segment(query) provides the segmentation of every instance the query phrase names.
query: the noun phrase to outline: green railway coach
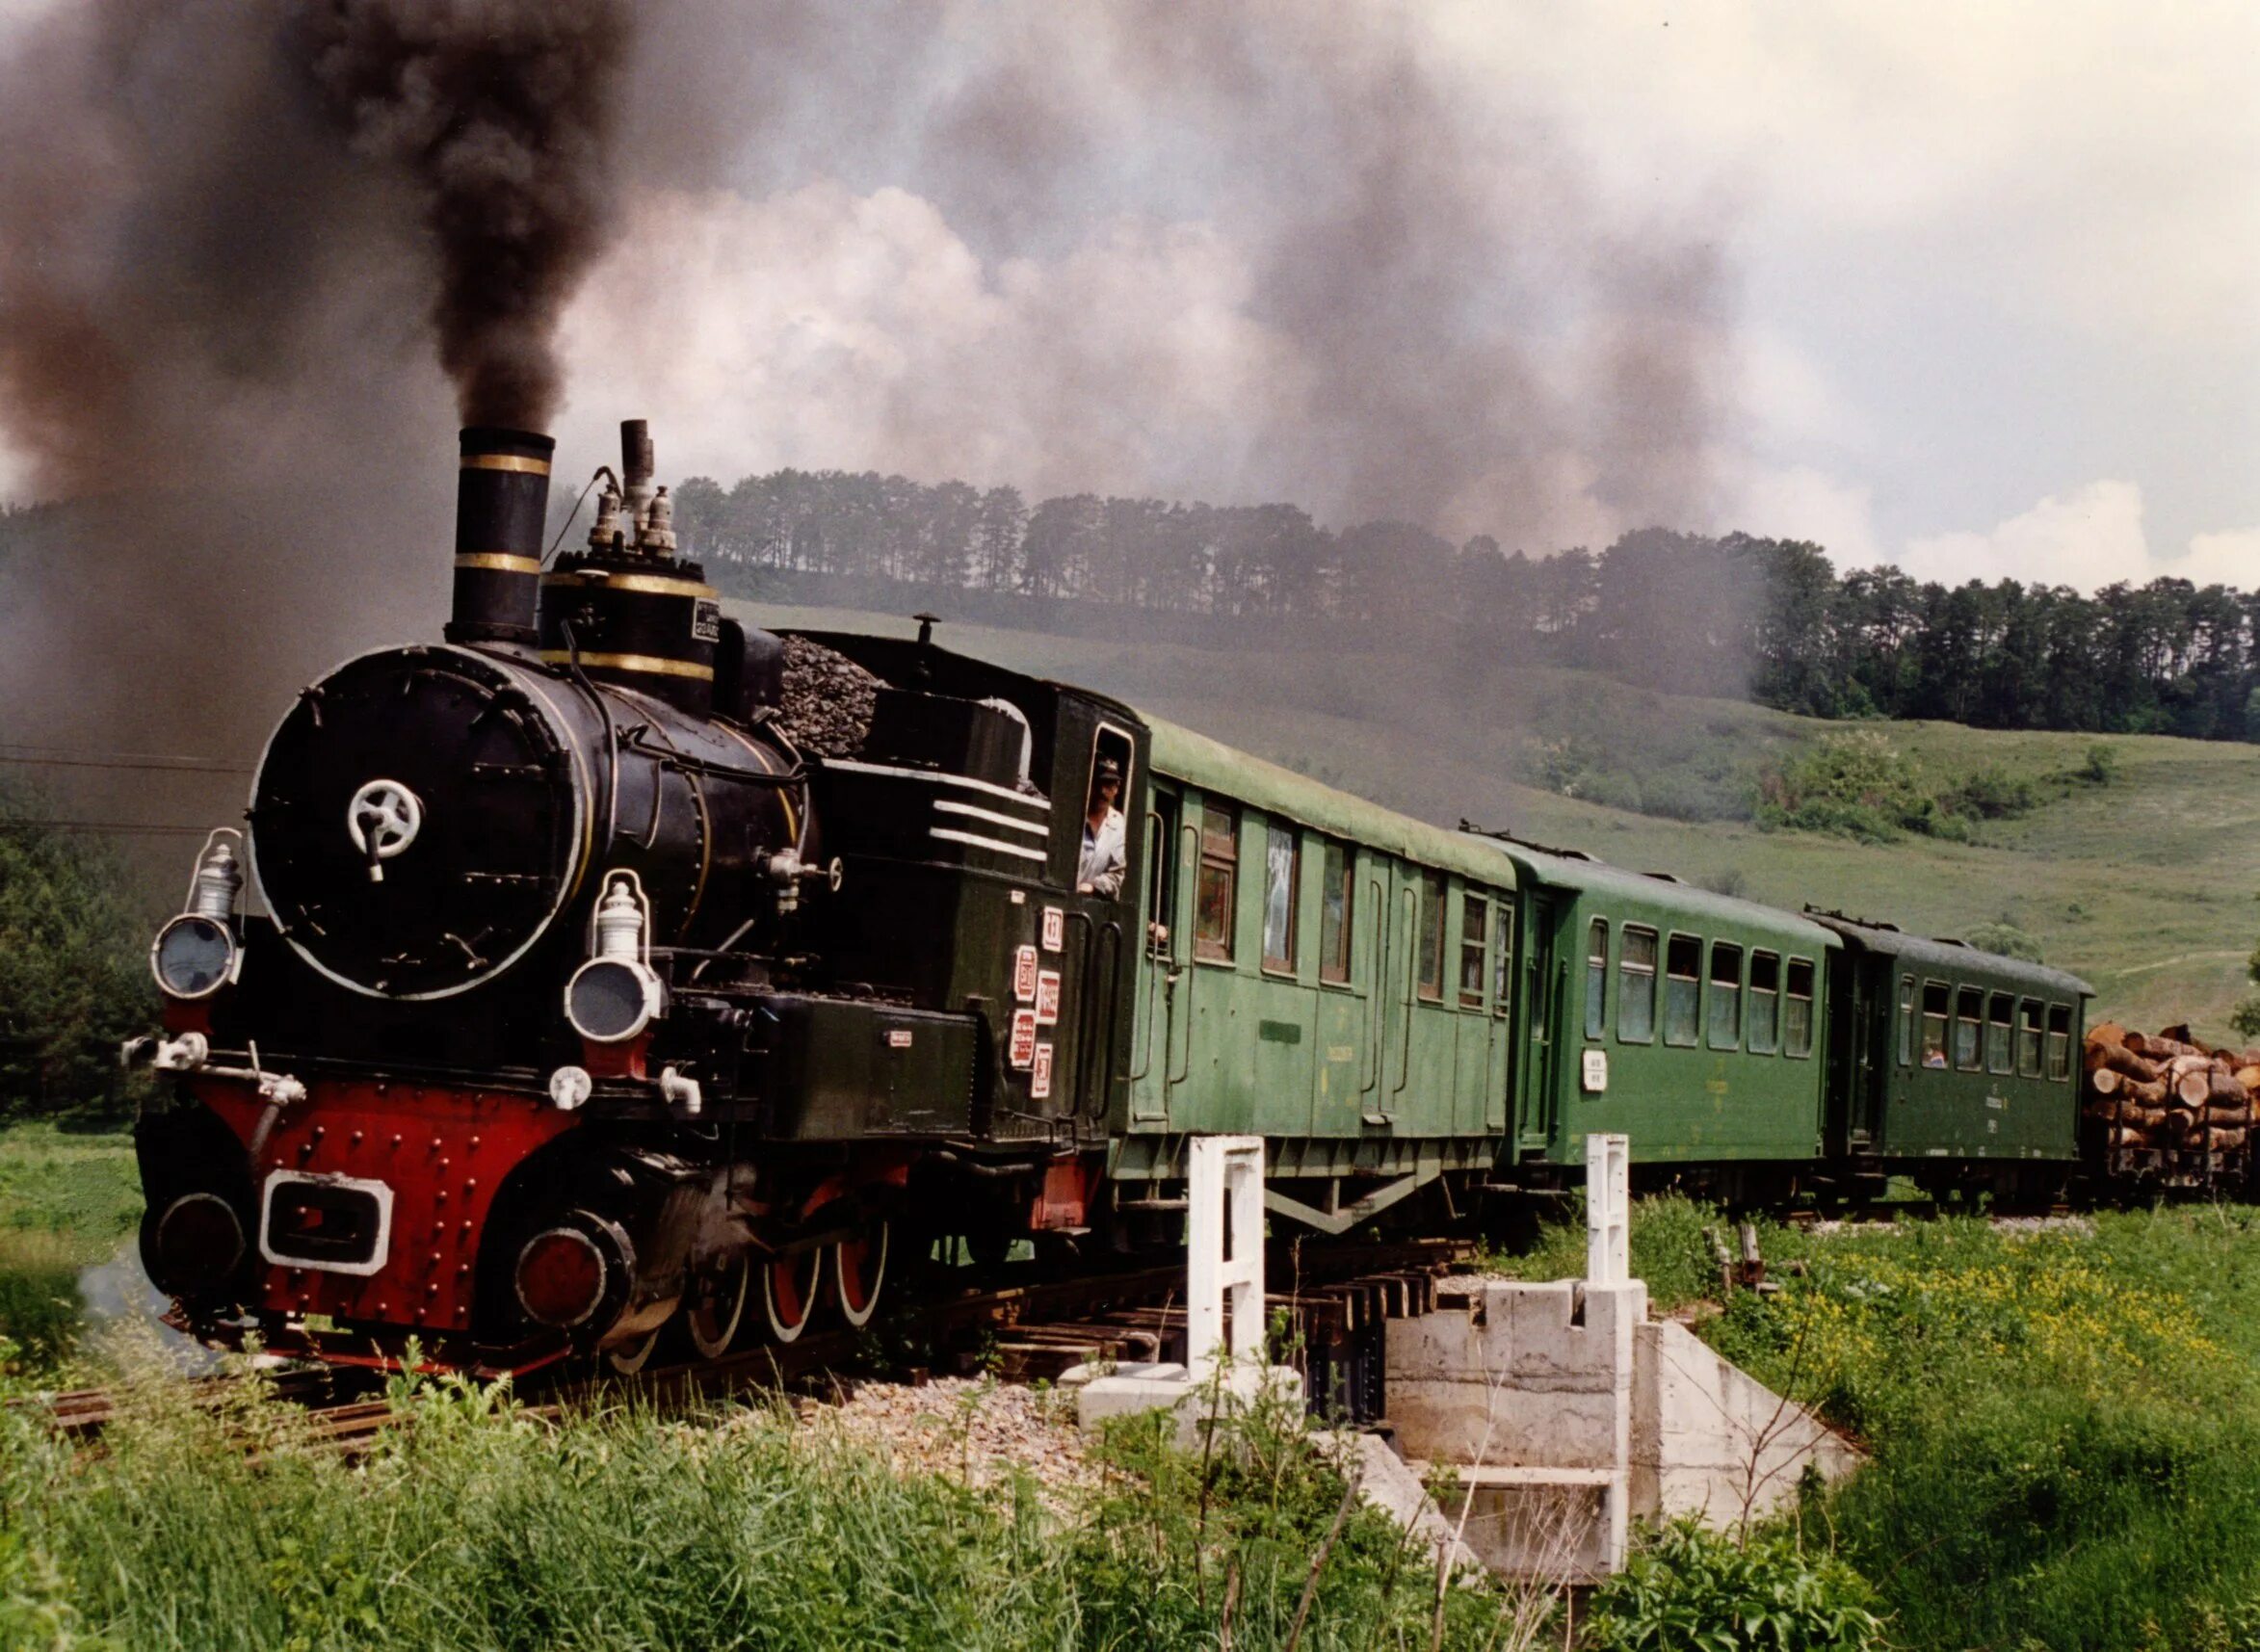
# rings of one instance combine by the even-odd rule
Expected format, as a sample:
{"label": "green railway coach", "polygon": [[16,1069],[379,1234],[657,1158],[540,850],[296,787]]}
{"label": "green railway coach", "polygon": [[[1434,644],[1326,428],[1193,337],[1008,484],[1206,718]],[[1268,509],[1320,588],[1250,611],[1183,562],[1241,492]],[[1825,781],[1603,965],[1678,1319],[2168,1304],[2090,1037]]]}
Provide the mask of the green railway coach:
{"label": "green railway coach", "polygon": [[1133,1190],[1182,1175],[1181,1145],[1187,1133],[1248,1133],[1267,1140],[1270,1208],[1321,1230],[1341,1231],[1439,1180],[1447,1206],[1489,1179],[1509,1126],[1514,1036],[1514,866],[1484,841],[1426,826],[1159,720],[1145,719],[1151,775],[1128,794],[1143,812],[1132,867],[1145,934],[1135,974],[1129,1079],[1113,1133],[1112,1170],[1126,1209],[1172,1210],[1173,1200]]}
{"label": "green railway coach", "polygon": [[1623,871],[1582,855],[1499,839],[1497,849],[1515,868],[1521,912],[1525,1049],[1516,1083],[1513,1157],[1532,1180],[1544,1181],[1548,1168],[1581,1166],[1588,1133],[1623,1133],[1630,1137],[1636,1182],[1681,1183],[1735,1198],[1778,1196],[1811,1185],[1824,1143],[1827,1076],[1827,974],[1842,946],[1836,933],[1805,918],[1683,884],[1673,878]]}
{"label": "green railway coach", "polygon": [[2077,1082],[2086,1004],[2093,989],[2073,975],[1946,941],[1920,938],[1885,925],[1817,913],[1813,919],[1844,941],[1843,962],[1830,985],[1831,1062],[1836,1072],[1829,1149],[1852,1174],[1878,1182],[1900,1173],[1931,1186],[1974,1184],[2028,1196],[2062,1186],[2066,1168],[2079,1155]]}

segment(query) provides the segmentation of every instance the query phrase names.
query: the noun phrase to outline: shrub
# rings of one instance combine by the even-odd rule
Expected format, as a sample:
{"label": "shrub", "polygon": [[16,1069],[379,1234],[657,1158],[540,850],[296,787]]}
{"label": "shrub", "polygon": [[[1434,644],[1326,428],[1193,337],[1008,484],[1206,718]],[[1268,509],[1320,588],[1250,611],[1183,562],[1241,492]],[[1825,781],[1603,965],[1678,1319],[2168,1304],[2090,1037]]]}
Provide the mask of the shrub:
{"label": "shrub", "polygon": [[1963,937],[1972,948],[2001,956],[2039,964],[2046,962],[2040,946],[2030,934],[2005,920],[1980,924],[1969,929]]}
{"label": "shrub", "polygon": [[1811,830],[1871,842],[1887,841],[1905,831],[1947,836],[1944,812],[1927,786],[1919,764],[1879,732],[1858,731],[1826,736],[1797,755],[1768,767],[1760,775],[1755,817],[1762,826]]}
{"label": "shrub", "polygon": [[1941,798],[1943,804],[1964,817],[1988,820],[2016,817],[2029,812],[2038,803],[2037,789],[2030,780],[2012,776],[1994,765],[1970,774]]}
{"label": "shrub", "polygon": [[2079,777],[2092,784],[2103,786],[2111,785],[2118,775],[2120,764],[2119,749],[2106,743],[2096,743],[2089,747],[2083,765],[2077,773]]}
{"label": "shrub", "polygon": [[1635,1551],[1625,1571],[1601,1586],[1592,1596],[1586,1639],[1595,1652],[1736,1652],[1743,1648],[1765,1648],[1769,1652],[1862,1652],[1888,1645],[1872,1586],[1848,1563],[1826,1554],[1806,1555],[1791,1535],[1755,1536],[1740,1543],[1686,1517],[1659,1530]]}

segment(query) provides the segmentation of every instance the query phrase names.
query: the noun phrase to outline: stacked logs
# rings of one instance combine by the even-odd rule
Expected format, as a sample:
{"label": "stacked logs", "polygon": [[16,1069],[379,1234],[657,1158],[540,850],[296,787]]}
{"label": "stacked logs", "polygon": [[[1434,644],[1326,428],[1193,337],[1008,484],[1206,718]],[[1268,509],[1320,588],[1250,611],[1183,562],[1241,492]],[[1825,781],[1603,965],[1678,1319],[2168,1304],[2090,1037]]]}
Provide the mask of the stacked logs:
{"label": "stacked logs", "polygon": [[2254,1127],[2255,1100],[2260,1097],[2260,1049],[2205,1048],[2194,1042],[2185,1024],[2149,1036],[2110,1022],[2088,1029],[2084,1042],[2088,1115],[2106,1124],[2113,1149],[2223,1152],[2245,1149]]}

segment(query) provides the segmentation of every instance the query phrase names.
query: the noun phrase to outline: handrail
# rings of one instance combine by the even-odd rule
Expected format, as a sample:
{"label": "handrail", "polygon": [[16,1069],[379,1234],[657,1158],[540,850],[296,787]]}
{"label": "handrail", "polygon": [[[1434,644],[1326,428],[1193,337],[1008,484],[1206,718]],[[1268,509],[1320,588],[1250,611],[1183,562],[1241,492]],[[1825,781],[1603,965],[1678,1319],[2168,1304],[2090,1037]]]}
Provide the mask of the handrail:
{"label": "handrail", "polygon": [[[1172,1089],[1189,1077],[1191,1063],[1193,982],[1199,972],[1186,968],[1188,960],[1178,953],[1178,948],[1183,939],[1180,927],[1172,926],[1170,943],[1169,1019],[1173,1029],[1181,1010],[1186,1028],[1184,1071],[1171,1073],[1166,1062],[1164,1076],[1165,1087],[1164,1103],[1166,1114]],[[1197,847],[1197,827],[1190,821],[1180,820],[1178,853],[1182,856],[1185,838],[1191,836]],[[1195,928],[1198,923],[1197,858],[1195,869]],[[1185,983],[1182,1005],[1176,1002],[1176,986],[1181,979]],[[1166,1056],[1173,1061],[1173,1053],[1166,1048]]]}
{"label": "handrail", "polygon": [[1372,1080],[1363,1080],[1363,1051],[1360,1055],[1361,1085],[1359,1092],[1360,1100],[1379,1087],[1382,1074],[1382,1047],[1383,1034],[1380,1008],[1384,996],[1388,931],[1393,908],[1384,897],[1382,878],[1370,876],[1367,886],[1373,898],[1375,907],[1373,958],[1368,1011],[1364,1019],[1369,1025],[1369,1042],[1375,1057],[1375,1068]]}
{"label": "handrail", "polygon": [[[1407,1086],[1409,1079],[1409,1058],[1413,1013],[1415,1009],[1417,974],[1421,961],[1419,955],[1419,916],[1416,905],[1408,928],[1407,968],[1400,1077],[1390,1093],[1392,1102]],[[1417,902],[1419,892],[1415,886],[1399,892],[1406,902]]]}
{"label": "handrail", "polygon": [[[1151,1050],[1155,1022],[1155,982],[1160,972],[1156,969],[1147,969],[1145,984],[1145,1036],[1139,1053],[1141,1063],[1128,1076],[1128,1083],[1135,1085],[1147,1077],[1152,1070]],[[1149,806],[1145,812],[1147,846],[1146,871],[1157,892],[1163,885],[1163,869],[1159,860],[1160,831],[1164,824],[1158,810]],[[1144,950],[1149,956],[1154,952],[1149,940]]]}

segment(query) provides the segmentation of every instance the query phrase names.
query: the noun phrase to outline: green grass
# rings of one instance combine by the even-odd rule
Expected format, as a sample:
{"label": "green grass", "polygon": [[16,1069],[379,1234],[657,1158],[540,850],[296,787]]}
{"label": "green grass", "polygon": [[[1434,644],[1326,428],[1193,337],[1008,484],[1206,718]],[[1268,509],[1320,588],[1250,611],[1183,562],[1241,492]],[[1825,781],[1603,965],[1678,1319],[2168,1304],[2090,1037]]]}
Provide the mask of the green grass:
{"label": "green grass", "polygon": [[[1435,1586],[1414,1545],[1370,1510],[1355,1511],[1327,1550],[1344,1485],[1300,1433],[1259,1417],[1205,1459],[1176,1453],[1134,1426],[1110,1439],[1104,1486],[1047,1504],[1026,1481],[1000,1491],[971,1488],[946,1476],[903,1475],[826,1424],[801,1426],[782,1408],[676,1419],[632,1410],[537,1425],[476,1386],[438,1382],[399,1398],[407,1418],[357,1466],[305,1446],[291,1408],[250,1400],[224,1417],[196,1415],[165,1385],[128,1391],[129,1415],[106,1431],[100,1454],[73,1455],[20,1415],[0,1415],[0,1645],[69,1643],[24,1633],[38,1615],[110,1647],[243,1649],[576,1649],[1214,1647],[1226,1637],[1244,1648],[1285,1644],[1317,1553],[1327,1555],[1300,1645],[1325,1649],[1429,1645]],[[1445,1645],[1485,1646],[1512,1599],[1480,1588],[1454,1591],[1445,1610]]]}
{"label": "green grass", "polygon": [[[2120,760],[2109,785],[2078,779],[2096,735],[1983,731],[1935,722],[1830,724],[1739,702],[1666,696],[1584,673],[1544,669],[1496,670],[1481,703],[1467,704],[1447,661],[1347,655],[1316,657],[945,625],[941,642],[1015,669],[1086,685],[1416,816],[1448,826],[1464,817],[1638,870],[1659,870],[1794,910],[1807,902],[1946,936],[2003,921],[2036,938],[2049,962],[2083,975],[2098,991],[2095,1011],[2149,1030],[2190,1019],[2203,1035],[2225,1041],[2260,918],[2260,747],[2150,737],[2107,737]],[[1916,837],[1874,845],[1714,818],[1769,763],[1846,726],[1879,729],[1946,787],[1985,772],[2034,784],[2040,806],[2014,820],[1979,823],[1969,844]],[[909,621],[842,611],[740,605],[757,622],[910,635]]]}
{"label": "green grass", "polygon": [[[1832,1548],[1882,1589],[1895,1643],[1916,1648],[2131,1652],[2260,1646],[2260,1211],[2233,1206],[2099,1214],[2089,1232],[2073,1226],[2012,1234],[1969,1218],[1905,1221],[1896,1232],[1855,1227],[1824,1236],[1765,1222],[1761,1242],[1780,1295],[1739,1294],[1699,1330],[1721,1353],[1851,1430],[1873,1455],[1869,1464],[1804,1510],[1804,1541]],[[1732,1235],[1720,1214],[1675,1197],[1636,1207],[1632,1263],[1667,1311],[1719,1294],[1703,1228]],[[1582,1273],[1582,1230],[1562,1228],[1508,1269],[1529,1277]]]}
{"label": "green grass", "polygon": [[115,1255],[133,1230],[143,1207],[130,1137],[118,1131],[78,1133],[47,1120],[0,1125],[0,1374],[41,1378],[53,1375],[76,1346],[83,1311],[76,1281],[83,1269]]}

